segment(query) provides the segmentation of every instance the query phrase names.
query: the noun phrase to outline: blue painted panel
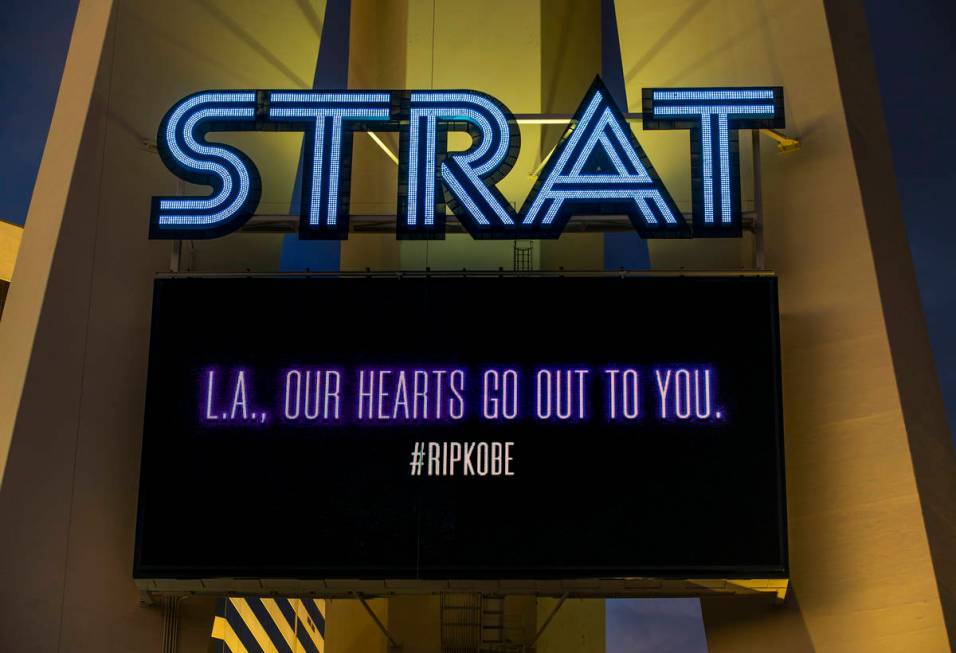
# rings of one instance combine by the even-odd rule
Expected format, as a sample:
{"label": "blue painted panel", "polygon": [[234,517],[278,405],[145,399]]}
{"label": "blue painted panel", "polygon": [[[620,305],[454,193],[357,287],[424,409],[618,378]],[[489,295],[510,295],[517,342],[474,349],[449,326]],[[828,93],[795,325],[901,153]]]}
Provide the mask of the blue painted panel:
{"label": "blue painted panel", "polygon": [[619,233],[606,233],[604,239],[604,264],[605,270],[648,270],[651,266],[646,242],[635,232],[621,232]]}
{"label": "blue painted panel", "polygon": [[[348,82],[348,76],[351,0],[327,0],[320,43],[313,83],[313,88],[330,89],[346,89]],[[280,271],[287,271],[338,271],[340,264],[340,241],[300,241],[295,234],[284,238],[280,260]],[[290,214],[296,215],[300,212],[302,181],[303,160],[301,156],[290,205]]]}
{"label": "blue painted panel", "polygon": [[[615,0],[601,0],[601,76],[615,101],[625,112],[629,110],[627,100],[615,6]],[[604,238],[605,270],[627,269],[634,270],[651,269],[647,243],[635,233],[605,233]]]}
{"label": "blue painted panel", "polygon": [[340,241],[334,240],[300,240],[297,234],[286,234],[283,240],[280,257],[279,269],[284,272],[321,271],[338,271],[340,267]]}

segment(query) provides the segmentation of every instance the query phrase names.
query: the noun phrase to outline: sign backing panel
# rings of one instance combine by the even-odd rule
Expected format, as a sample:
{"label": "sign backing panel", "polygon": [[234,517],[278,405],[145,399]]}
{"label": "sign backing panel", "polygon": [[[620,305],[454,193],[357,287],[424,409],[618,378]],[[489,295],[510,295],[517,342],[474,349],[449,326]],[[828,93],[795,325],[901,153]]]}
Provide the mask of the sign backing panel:
{"label": "sign backing panel", "polygon": [[785,578],[787,567],[776,284],[774,276],[616,276],[166,278],[156,280],[134,572],[137,579],[252,578],[311,580],[350,579],[410,581],[623,578]]}

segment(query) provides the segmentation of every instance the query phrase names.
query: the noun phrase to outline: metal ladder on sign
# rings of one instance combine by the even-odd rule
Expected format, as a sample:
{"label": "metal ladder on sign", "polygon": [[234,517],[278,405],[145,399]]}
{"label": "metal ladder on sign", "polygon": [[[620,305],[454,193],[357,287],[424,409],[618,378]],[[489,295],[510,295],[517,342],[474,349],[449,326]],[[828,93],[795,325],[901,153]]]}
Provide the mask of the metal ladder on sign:
{"label": "metal ladder on sign", "polygon": [[481,594],[451,594],[443,593],[440,598],[441,638],[441,653],[480,653],[481,637]]}
{"label": "metal ladder on sign", "polygon": [[505,644],[505,598],[500,596],[482,596],[481,603],[481,631],[480,638],[482,651],[500,651]]}
{"label": "metal ladder on sign", "polygon": [[517,272],[533,271],[533,253],[534,241],[521,241],[522,245],[515,239],[513,246],[513,270]]}
{"label": "metal ladder on sign", "polygon": [[[501,653],[521,650],[521,646],[508,637],[509,626],[506,622],[505,607],[505,597],[471,593],[467,594],[441,594],[441,653]],[[520,627],[509,629],[519,636]]]}

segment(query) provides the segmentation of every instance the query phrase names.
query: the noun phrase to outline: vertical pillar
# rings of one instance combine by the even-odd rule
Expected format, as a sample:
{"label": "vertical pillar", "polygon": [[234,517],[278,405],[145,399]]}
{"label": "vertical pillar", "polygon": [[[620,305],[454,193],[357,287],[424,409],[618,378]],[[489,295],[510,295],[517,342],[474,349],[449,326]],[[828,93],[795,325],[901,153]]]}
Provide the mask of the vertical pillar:
{"label": "vertical pillar", "polygon": [[[327,0],[312,85],[313,89],[344,89],[348,87],[349,53],[351,0]],[[338,271],[340,267],[341,248],[338,240],[299,240],[298,234],[286,234],[283,239],[280,261],[280,271]],[[291,215],[297,215],[301,209],[301,189],[305,151],[300,151],[300,159],[289,210]]]}
{"label": "vertical pillar", "polygon": [[780,275],[781,336],[788,485],[792,594],[782,607],[755,601],[704,599],[703,610],[711,653],[745,650],[804,651],[950,651],[944,615],[949,608],[954,552],[953,526],[956,471],[932,367],[901,215],[869,49],[862,0],[838,0],[802,5],[798,11],[782,0],[765,6],[767,16],[787,11],[786,20],[768,21],[753,31],[751,44],[769,43],[776,81],[786,86],[788,117],[808,130],[798,157],[764,153],[767,265]]}
{"label": "vertical pillar", "polygon": [[[143,417],[134,397],[110,396],[111,378],[141,389],[123,369],[131,356],[144,358],[149,279],[146,275],[138,301],[127,285],[130,270],[162,268],[169,249],[146,255],[144,225],[118,213],[107,227],[100,219],[103,162],[110,131],[107,111],[116,31],[113,3],[108,0],[81,0],[18,258],[17,269],[0,328],[0,468],[3,472],[0,501],[0,650],[51,653],[55,651],[156,650],[161,638],[162,612],[140,608],[130,574],[139,439],[137,421]],[[111,266],[95,259],[94,252],[126,237],[131,229],[140,234],[140,241]],[[130,337],[125,312],[133,307],[142,322],[138,340]],[[109,308],[98,302],[115,296]],[[122,267],[136,257],[139,264]],[[93,305],[103,311],[94,316]]]}
{"label": "vertical pillar", "polygon": [[850,141],[862,201],[896,384],[939,598],[947,626],[951,646],[956,645],[956,461],[915,274],[894,171],[890,142],[882,110],[882,98],[872,54],[864,2],[826,0],[825,5],[845,115],[849,126]]}

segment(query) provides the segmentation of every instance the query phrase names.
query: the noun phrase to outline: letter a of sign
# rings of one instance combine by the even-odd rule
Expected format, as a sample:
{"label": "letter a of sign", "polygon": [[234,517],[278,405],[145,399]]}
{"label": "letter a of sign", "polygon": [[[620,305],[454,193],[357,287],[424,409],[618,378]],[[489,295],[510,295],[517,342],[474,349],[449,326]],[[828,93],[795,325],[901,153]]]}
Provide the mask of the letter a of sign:
{"label": "letter a of sign", "polygon": [[596,77],[574,117],[573,128],[558,144],[521,210],[519,231],[531,238],[557,238],[571,216],[577,214],[627,214],[637,231],[644,237],[690,237],[690,229],[601,80]]}

